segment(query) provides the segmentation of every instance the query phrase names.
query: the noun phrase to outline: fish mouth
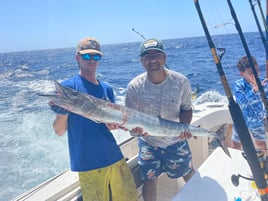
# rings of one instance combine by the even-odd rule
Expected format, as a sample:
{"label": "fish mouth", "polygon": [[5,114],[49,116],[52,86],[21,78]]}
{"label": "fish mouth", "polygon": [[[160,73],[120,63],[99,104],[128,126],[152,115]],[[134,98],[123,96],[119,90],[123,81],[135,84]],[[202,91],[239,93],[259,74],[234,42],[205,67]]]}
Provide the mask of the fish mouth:
{"label": "fish mouth", "polygon": [[55,90],[56,88],[55,93],[48,94],[40,93],[37,95],[41,96],[53,98],[53,97],[56,98],[63,96],[65,95],[63,94],[65,94],[63,89],[61,85],[55,80],[54,82],[55,88]]}

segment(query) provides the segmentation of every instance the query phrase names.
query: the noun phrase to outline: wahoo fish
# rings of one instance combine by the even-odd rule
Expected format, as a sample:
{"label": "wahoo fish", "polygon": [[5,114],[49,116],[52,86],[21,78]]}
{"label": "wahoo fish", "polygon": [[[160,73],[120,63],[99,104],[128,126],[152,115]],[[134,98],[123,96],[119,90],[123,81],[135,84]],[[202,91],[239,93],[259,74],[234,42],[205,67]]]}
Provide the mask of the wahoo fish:
{"label": "wahoo fish", "polygon": [[101,99],[95,97],[88,94],[82,93],[73,89],[63,86],[55,80],[54,82],[57,93],[51,94],[38,94],[46,97],[56,105],[76,114],[80,115],[84,117],[92,120],[99,123],[117,123],[130,130],[137,127],[142,127],[144,131],[148,133],[151,136],[157,136],[161,137],[168,136],[177,136],[179,137],[182,132],[188,131],[194,136],[205,136],[215,138],[226,154],[230,157],[230,154],[227,147],[224,145],[225,135],[224,129],[226,125],[221,126],[218,130],[214,132],[198,127],[194,126],[184,123],[175,122],[166,120],[140,112],[136,110]]}

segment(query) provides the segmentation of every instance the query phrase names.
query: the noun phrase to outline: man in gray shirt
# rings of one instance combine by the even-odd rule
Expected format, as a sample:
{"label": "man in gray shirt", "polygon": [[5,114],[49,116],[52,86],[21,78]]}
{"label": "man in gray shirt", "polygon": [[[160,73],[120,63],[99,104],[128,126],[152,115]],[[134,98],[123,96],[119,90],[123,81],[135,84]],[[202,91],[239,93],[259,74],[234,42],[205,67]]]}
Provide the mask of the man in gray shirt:
{"label": "man in gray shirt", "polygon": [[[141,62],[146,71],[132,80],[128,84],[125,102],[126,106],[151,115],[175,122],[190,123],[192,119],[191,94],[191,86],[189,80],[182,74],[165,68],[166,58],[162,41],[155,39],[148,39],[142,43],[140,55]],[[156,201],[156,196],[157,178],[162,172],[166,172],[170,178],[174,178],[183,177],[186,182],[195,173],[192,164],[192,155],[187,140],[183,140],[178,137],[157,137],[144,135],[138,138],[139,152],[139,163],[141,170],[141,176],[144,181],[143,192],[144,201]],[[144,134],[142,128],[135,128],[130,133],[137,136]],[[191,136],[190,132],[183,135],[186,136]]]}

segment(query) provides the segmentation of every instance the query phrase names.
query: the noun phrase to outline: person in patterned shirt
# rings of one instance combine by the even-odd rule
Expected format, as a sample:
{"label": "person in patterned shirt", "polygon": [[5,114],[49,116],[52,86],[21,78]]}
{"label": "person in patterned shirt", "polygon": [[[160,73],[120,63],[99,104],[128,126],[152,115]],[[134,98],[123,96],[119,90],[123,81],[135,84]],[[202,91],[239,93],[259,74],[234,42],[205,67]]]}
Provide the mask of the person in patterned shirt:
{"label": "person in patterned shirt", "polygon": [[[247,126],[249,131],[253,138],[256,148],[262,151],[267,157],[267,151],[265,127],[266,113],[258,87],[248,59],[246,56],[240,58],[237,64],[238,69],[242,78],[236,81],[234,85],[234,95],[236,100],[240,107]],[[239,137],[234,127],[232,136],[233,148],[241,150],[241,145]],[[266,79],[260,77],[260,80],[264,89],[266,96],[268,96],[268,83]],[[252,60],[257,73],[260,75],[260,72],[258,64],[255,58],[252,56]]]}

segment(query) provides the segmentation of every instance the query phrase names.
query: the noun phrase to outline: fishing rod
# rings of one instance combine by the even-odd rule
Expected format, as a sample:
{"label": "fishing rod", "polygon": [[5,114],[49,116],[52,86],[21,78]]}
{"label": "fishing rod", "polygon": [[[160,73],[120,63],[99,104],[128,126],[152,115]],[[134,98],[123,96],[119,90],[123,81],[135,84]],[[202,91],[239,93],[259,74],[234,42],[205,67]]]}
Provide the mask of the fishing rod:
{"label": "fishing rod", "polygon": [[[265,30],[266,34],[266,46],[268,46],[268,24],[267,26],[268,22],[268,1],[266,0],[266,19],[265,19],[262,7],[260,1],[261,0],[257,0],[257,4],[259,8],[261,15]],[[268,54],[266,54],[266,78],[268,78]]]}
{"label": "fishing rod", "polygon": [[259,22],[255,9],[254,5],[253,4],[252,0],[249,0],[250,5],[255,21],[258,28],[258,30],[260,34],[262,42],[263,42],[266,53],[267,56],[268,53],[268,49],[267,47],[265,38]]}
{"label": "fishing rod", "polygon": [[145,40],[147,39],[140,33],[133,28],[132,27],[132,31],[134,31],[136,33]]}
{"label": "fishing rod", "polygon": [[[268,32],[268,28],[265,17],[263,11],[260,1],[261,0],[256,0],[257,2],[257,4],[259,8],[263,23],[266,33]],[[267,11],[268,13],[268,10]]]}
{"label": "fishing rod", "polygon": [[245,153],[247,157],[247,161],[249,165],[259,193],[261,195],[262,201],[267,201],[268,199],[267,192],[268,194],[268,189],[266,181],[258,159],[257,157],[257,153],[255,149],[250,135],[244,119],[243,115],[239,106],[234,100],[233,96],[224,73],[221,63],[216,53],[215,46],[213,42],[209,32],[201,10],[198,0],[194,0],[195,6],[197,11],[204,31],[215,63],[223,85],[226,94],[228,99],[229,105],[228,105],[230,112],[231,116],[242,144]]}
{"label": "fishing rod", "polygon": [[[263,23],[265,28],[266,34],[266,43],[268,47],[268,25],[267,27],[268,21],[268,1],[266,0],[266,20],[265,20],[263,12],[261,5],[260,0],[257,0],[258,6],[261,13],[262,19],[263,19]],[[268,76],[268,56],[266,53],[266,79]]]}
{"label": "fishing rod", "polygon": [[267,42],[264,35],[259,22],[255,9],[254,5],[253,4],[252,0],[249,0],[250,6],[253,13],[254,18],[260,34],[261,39],[265,49],[266,55],[266,78],[268,78],[268,67],[267,63],[268,53]]}
{"label": "fishing rod", "polygon": [[266,114],[268,114],[268,105],[267,100],[263,87],[259,78],[253,62],[248,46],[244,36],[239,22],[234,9],[230,0],[227,0],[227,1],[230,11],[231,14],[235,23],[235,26],[238,32],[243,46],[247,56],[250,66],[251,69],[253,73],[259,90],[262,100],[263,103],[266,111]]}
{"label": "fishing rod", "polygon": [[[132,31],[136,33],[145,40],[147,39],[141,34],[141,33],[137,31],[133,28],[132,27]],[[165,62],[164,66],[168,69],[170,68],[168,66]]]}

